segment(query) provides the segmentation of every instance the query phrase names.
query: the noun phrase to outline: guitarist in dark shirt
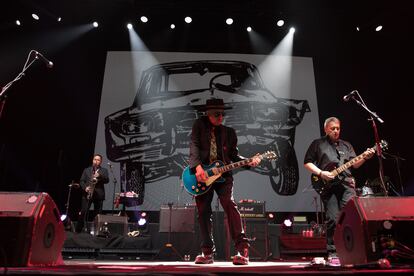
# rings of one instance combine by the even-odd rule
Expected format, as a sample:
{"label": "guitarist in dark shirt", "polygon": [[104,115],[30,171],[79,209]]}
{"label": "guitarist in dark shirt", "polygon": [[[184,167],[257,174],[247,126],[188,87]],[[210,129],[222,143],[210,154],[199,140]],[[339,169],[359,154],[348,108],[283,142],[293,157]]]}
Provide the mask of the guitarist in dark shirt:
{"label": "guitarist in dark shirt", "polygon": [[[220,160],[227,164],[232,162],[236,162],[245,159],[238,154],[236,133],[234,129],[222,125],[224,114],[224,110],[231,108],[225,106],[222,99],[208,99],[205,107],[207,115],[196,120],[192,128],[190,150],[190,162],[189,166],[196,176],[198,182],[205,182],[207,179],[206,173],[201,164],[209,164],[216,160]],[[233,258],[233,264],[240,265],[248,264],[248,253],[249,243],[243,231],[240,215],[233,197],[233,182],[232,171],[223,174],[225,181],[221,183],[213,183],[211,188],[205,193],[195,197],[197,206],[201,237],[201,248],[202,254],[196,257],[195,263],[202,264],[208,264],[213,263],[214,243],[212,237],[212,211],[211,204],[215,190],[227,217],[231,236],[235,243],[235,248],[239,253]],[[248,166],[256,166],[260,163],[261,159],[254,156]],[[210,142],[215,140],[215,144]]]}
{"label": "guitarist in dark shirt", "polygon": [[313,174],[312,179],[312,183],[316,191],[321,194],[321,199],[324,205],[327,224],[327,248],[330,255],[336,252],[335,246],[333,240],[334,231],[336,226],[336,219],[341,210],[345,205],[355,194],[355,180],[350,169],[351,168],[357,169],[368,159],[374,155],[375,149],[368,149],[364,152],[363,157],[354,159],[351,167],[337,175],[333,170],[356,157],[355,151],[350,143],[340,139],[340,120],[335,117],[330,117],[325,120],[324,127],[324,131],[326,135],[321,138],[314,140],[309,147],[304,158],[304,165],[307,170]]}
{"label": "guitarist in dark shirt", "polygon": [[105,197],[105,191],[104,184],[109,182],[108,172],[106,168],[101,167],[103,157],[99,154],[94,154],[92,162],[92,166],[88,167],[84,169],[80,180],[80,184],[83,191],[81,205],[81,209],[80,213],[76,227],[76,232],[80,233],[83,229],[89,208],[90,208],[92,203],[94,204],[95,215],[102,212],[102,208]]}

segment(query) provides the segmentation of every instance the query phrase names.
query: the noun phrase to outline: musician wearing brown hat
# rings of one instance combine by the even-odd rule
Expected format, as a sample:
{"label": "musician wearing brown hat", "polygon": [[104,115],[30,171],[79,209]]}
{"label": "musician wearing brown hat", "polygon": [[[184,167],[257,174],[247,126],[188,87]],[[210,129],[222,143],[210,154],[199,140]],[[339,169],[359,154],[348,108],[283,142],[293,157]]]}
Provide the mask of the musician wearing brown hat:
{"label": "musician wearing brown hat", "polygon": [[[207,115],[200,118],[195,121],[192,128],[190,150],[190,167],[199,182],[206,182],[207,178],[206,172],[203,168],[203,164],[209,164],[216,160],[220,160],[226,164],[239,161],[245,159],[238,152],[236,131],[232,128],[222,125],[225,114],[223,110],[230,109],[230,107],[225,106],[222,99],[210,99],[206,101],[205,111]],[[233,264],[240,265],[246,265],[249,261],[248,253],[249,243],[243,230],[240,215],[233,197],[233,178],[231,172],[226,172],[221,176],[226,180],[222,182],[214,182],[209,190],[205,193],[196,196],[196,201],[201,238],[201,255],[196,256],[195,263],[200,264],[209,264],[214,262],[213,254],[215,250],[212,234],[212,210],[211,205],[215,190],[226,214],[231,236],[235,244],[235,249],[239,252],[234,257]],[[261,159],[254,156],[248,166],[257,166]]]}

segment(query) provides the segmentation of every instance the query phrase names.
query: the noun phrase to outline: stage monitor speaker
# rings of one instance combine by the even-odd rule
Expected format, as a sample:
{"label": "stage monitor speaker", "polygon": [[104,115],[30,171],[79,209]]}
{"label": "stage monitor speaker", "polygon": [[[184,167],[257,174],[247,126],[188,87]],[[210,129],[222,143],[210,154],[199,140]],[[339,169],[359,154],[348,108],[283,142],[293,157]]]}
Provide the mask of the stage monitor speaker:
{"label": "stage monitor speaker", "polygon": [[412,229],[414,229],[414,197],[353,197],[345,206],[339,216],[334,236],[334,240],[339,258],[342,264],[364,264],[377,261],[382,258],[387,257],[387,254],[391,252],[393,248],[398,250],[398,243],[414,250],[414,235],[412,235]]}
{"label": "stage monitor speaker", "polygon": [[94,222],[95,230],[95,235],[98,236],[112,236],[114,235],[127,236],[128,232],[128,217],[126,216],[120,216],[108,215],[98,214],[95,218]]}
{"label": "stage monitor speaker", "polygon": [[[195,221],[195,206],[171,206],[170,210],[170,206],[162,205],[160,212],[160,225],[159,232],[169,232],[170,226],[171,228],[171,232],[190,232],[195,233],[195,226],[194,228]],[[171,219],[171,226],[170,224],[170,217]],[[169,213],[171,209],[171,214]]]}
{"label": "stage monitor speaker", "polygon": [[64,227],[63,223],[60,218],[60,214],[52,198],[46,193],[28,193],[6,192],[0,192],[0,265],[13,267],[63,264],[61,252],[65,238]]}

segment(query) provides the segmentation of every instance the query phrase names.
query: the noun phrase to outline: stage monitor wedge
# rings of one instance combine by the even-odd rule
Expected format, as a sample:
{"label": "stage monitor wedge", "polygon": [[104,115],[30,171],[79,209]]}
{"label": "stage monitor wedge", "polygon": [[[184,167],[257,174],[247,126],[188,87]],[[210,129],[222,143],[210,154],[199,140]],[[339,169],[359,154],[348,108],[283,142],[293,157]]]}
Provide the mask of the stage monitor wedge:
{"label": "stage monitor wedge", "polygon": [[58,265],[63,264],[61,252],[65,238],[64,227],[63,223],[60,219],[60,213],[53,199],[46,193],[29,193],[7,192],[0,192],[0,265],[11,267],[53,265]]}
{"label": "stage monitor wedge", "polygon": [[[402,252],[402,246],[414,249],[414,236],[412,232],[414,228],[414,197],[354,197],[344,207],[338,218],[337,225],[335,230],[334,239],[336,249],[342,265],[351,264],[365,264],[378,261],[383,258],[398,257],[395,253]],[[401,257],[398,261],[405,261]]]}

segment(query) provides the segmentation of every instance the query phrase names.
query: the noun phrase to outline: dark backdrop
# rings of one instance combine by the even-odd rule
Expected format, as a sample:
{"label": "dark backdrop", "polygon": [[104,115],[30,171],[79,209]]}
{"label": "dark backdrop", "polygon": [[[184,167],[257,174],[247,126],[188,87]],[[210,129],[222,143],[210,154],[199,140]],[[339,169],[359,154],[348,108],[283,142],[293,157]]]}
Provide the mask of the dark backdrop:
{"label": "dark backdrop", "polygon": [[[411,37],[413,24],[409,17],[408,1],[313,1],[205,1],[135,1],[131,0],[105,1],[92,0],[78,1],[5,1],[2,8],[3,14],[0,20],[0,88],[12,80],[22,68],[30,49],[37,49],[55,63],[54,69],[47,69],[39,60],[27,71],[25,76],[7,91],[8,98],[0,120],[0,190],[15,191],[36,191],[49,192],[63,211],[70,181],[78,181],[83,168],[90,164],[93,152],[106,55],[107,51],[131,51],[125,23],[133,19],[136,30],[150,51],[207,52],[269,54],[283,37],[290,26],[296,26],[293,55],[313,57],[320,119],[336,115],[342,119],[342,137],[352,142],[358,154],[375,143],[373,131],[366,112],[353,102],[344,103],[342,97],[356,88],[370,108],[378,113],[386,123],[378,125],[380,137],[389,141],[389,152],[405,159],[400,161],[401,183],[395,159],[385,159],[385,175],[389,176],[397,189],[404,187],[407,195],[414,194],[413,165],[411,139],[413,76],[413,43]],[[378,163],[376,159],[357,171],[359,175],[377,176]],[[263,38],[262,44],[253,46],[245,29],[250,24]],[[98,19],[100,27],[78,36],[76,27]],[[145,25],[138,22],[141,14],[147,14],[151,21]],[[275,27],[278,15],[286,20],[284,28]],[[184,15],[191,15],[194,21],[189,27],[183,21]],[[226,26],[223,22],[228,15],[235,19],[234,25]],[[29,16],[35,9],[42,19],[36,22]],[[381,32],[373,31],[377,24],[385,25]],[[23,25],[19,27],[13,23],[18,18],[22,18]],[[178,27],[173,31],[168,28],[173,21]],[[62,16],[62,22],[55,21],[58,16]]]}

